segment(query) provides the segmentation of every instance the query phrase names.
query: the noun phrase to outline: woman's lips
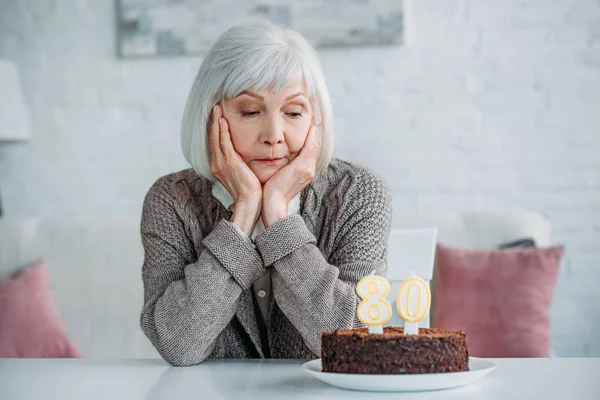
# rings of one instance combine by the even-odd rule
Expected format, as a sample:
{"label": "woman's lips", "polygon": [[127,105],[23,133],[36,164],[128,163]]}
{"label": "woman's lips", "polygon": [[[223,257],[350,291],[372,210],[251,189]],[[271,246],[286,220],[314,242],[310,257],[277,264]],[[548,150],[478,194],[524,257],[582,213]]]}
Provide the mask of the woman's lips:
{"label": "woman's lips", "polygon": [[264,165],[268,165],[267,166],[271,165],[275,165],[279,163],[283,158],[265,158],[263,159],[258,159],[254,160]]}

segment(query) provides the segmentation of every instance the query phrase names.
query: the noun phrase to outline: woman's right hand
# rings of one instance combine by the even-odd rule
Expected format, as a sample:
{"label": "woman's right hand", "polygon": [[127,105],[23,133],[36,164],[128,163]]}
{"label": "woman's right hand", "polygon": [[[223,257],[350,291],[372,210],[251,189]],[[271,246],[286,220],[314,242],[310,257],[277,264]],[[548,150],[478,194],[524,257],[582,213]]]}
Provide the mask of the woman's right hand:
{"label": "woman's right hand", "polygon": [[211,155],[210,160],[210,166],[213,174],[225,187],[233,197],[235,204],[235,209],[231,221],[235,224],[250,237],[259,218],[262,202],[262,187],[257,177],[245,163],[239,154],[235,151],[230,135],[228,121],[224,118],[222,107],[217,104],[212,109],[209,133],[209,143]]}

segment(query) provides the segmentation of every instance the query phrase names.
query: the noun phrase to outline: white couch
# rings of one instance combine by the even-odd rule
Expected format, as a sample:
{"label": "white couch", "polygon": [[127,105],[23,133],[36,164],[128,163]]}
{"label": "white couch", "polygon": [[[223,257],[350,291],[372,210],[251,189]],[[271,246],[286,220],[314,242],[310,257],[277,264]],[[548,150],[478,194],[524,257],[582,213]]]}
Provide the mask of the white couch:
{"label": "white couch", "polygon": [[[143,253],[140,240],[138,219],[124,220],[67,221],[9,217],[0,218],[0,277],[5,275],[19,266],[43,256],[49,266],[54,293],[64,322],[70,337],[84,357],[101,358],[156,358],[160,357],[139,328],[139,316],[142,305],[143,295],[141,272]],[[438,241],[446,244],[480,249],[497,247],[501,243],[525,237],[532,237],[540,247],[550,244],[550,222],[543,216],[527,210],[504,210],[496,211],[418,215],[394,214],[393,225],[394,229],[436,227],[438,231]]]}

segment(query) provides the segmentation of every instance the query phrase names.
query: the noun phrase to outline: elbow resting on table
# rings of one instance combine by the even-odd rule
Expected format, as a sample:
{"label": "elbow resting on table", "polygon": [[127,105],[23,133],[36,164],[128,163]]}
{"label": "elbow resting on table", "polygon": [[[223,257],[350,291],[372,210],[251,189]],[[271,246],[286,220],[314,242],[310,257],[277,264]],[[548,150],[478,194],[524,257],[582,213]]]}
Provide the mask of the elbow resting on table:
{"label": "elbow resting on table", "polygon": [[197,342],[192,339],[187,341],[183,340],[181,335],[176,335],[170,340],[161,336],[154,322],[149,320],[153,318],[151,310],[147,310],[141,317],[140,324],[143,332],[149,338],[151,342],[163,359],[173,366],[191,366],[200,364],[206,360],[214,347],[214,341],[212,344],[202,343],[202,341]]}

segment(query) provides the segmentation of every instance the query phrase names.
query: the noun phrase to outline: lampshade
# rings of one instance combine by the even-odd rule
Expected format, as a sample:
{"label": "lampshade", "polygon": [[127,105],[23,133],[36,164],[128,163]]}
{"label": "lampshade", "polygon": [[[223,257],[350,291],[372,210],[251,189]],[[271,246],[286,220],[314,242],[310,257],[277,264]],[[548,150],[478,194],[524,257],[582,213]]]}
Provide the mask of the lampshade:
{"label": "lampshade", "polygon": [[0,60],[0,141],[22,141],[30,138],[30,131],[29,114],[23,98],[17,67],[15,63],[7,60]]}

